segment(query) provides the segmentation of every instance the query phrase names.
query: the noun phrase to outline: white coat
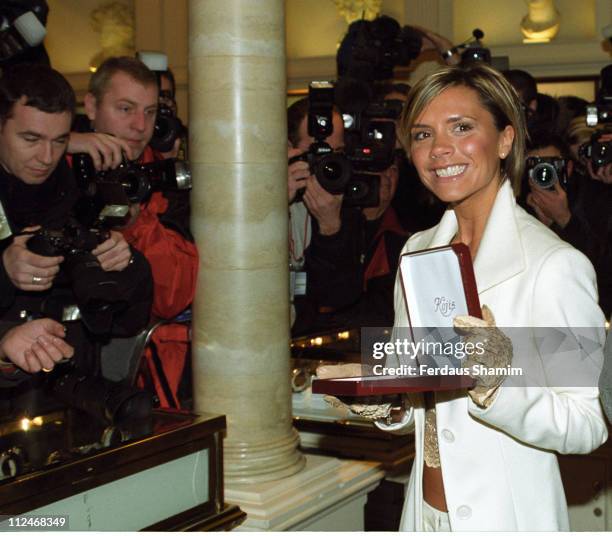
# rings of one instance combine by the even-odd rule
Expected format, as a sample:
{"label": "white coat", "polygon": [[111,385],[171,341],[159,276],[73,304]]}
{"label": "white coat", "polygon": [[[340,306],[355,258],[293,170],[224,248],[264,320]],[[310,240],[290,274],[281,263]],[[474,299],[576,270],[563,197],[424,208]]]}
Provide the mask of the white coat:
{"label": "white coat", "polygon": [[[502,385],[489,409],[480,409],[463,390],[438,394],[436,401],[438,440],[444,486],[452,531],[569,531],[567,507],[555,453],[589,453],[607,440],[607,429],[598,399],[597,383],[603,360],[602,352],[597,348],[588,359],[556,359],[553,368],[539,352],[534,342],[527,339],[528,352],[514,352],[513,365],[527,356],[542,371],[538,385],[511,387]],[[480,301],[491,309],[499,327],[558,326],[593,327],[597,344],[604,342],[604,317],[598,306],[595,274],[587,258],[560,239],[551,231],[516,205],[510,184],[506,181],[499,190],[474,262],[474,267]],[[424,422],[425,412],[421,395],[410,395],[412,406],[401,423],[380,427],[388,431],[409,432],[414,426],[416,455],[407,491],[401,525],[403,531],[422,530],[422,477]],[[412,236],[404,248],[405,252],[450,244],[457,230],[457,222],[453,211],[448,210],[436,227]],[[400,284],[395,285],[395,326],[407,326],[407,316]],[[583,387],[562,387],[548,376],[553,370],[564,378],[581,377]]]}

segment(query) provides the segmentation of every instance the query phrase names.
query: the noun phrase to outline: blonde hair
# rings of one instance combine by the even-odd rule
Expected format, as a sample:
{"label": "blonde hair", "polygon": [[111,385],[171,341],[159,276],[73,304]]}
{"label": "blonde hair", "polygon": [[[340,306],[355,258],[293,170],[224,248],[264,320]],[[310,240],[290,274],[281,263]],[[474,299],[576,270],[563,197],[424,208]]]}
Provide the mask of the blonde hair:
{"label": "blonde hair", "polygon": [[475,91],[482,106],[491,113],[496,127],[501,133],[507,125],[514,128],[514,139],[509,154],[502,160],[501,167],[502,178],[510,180],[516,195],[520,194],[520,187],[525,161],[527,132],[520,99],[515,90],[502,74],[486,64],[477,62],[466,65],[443,67],[420,80],[410,91],[399,125],[399,137],[408,154],[410,153],[411,139],[410,132],[417,119],[431,101],[446,89],[452,87],[466,87]]}

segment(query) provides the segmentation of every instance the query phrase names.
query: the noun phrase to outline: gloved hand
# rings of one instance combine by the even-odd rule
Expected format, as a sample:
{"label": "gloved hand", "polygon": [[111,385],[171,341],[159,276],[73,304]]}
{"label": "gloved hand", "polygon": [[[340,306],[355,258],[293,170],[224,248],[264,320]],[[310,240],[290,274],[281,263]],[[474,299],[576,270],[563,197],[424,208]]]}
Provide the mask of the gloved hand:
{"label": "gloved hand", "polygon": [[[404,408],[400,406],[401,403],[397,397],[384,397],[380,396],[366,397],[349,397],[340,399],[334,396],[325,395],[324,400],[333,407],[344,409],[348,408],[352,412],[368,420],[387,419],[388,423],[393,422],[393,414]],[[318,379],[367,376],[373,375],[371,367],[357,363],[348,363],[337,365],[323,365],[317,368],[316,375]]]}
{"label": "gloved hand", "polygon": [[[505,379],[505,374],[498,374],[472,373],[473,365],[481,365],[487,368],[505,368],[511,364],[513,353],[512,342],[501,330],[497,328],[493,314],[487,306],[482,305],[482,319],[467,315],[455,317],[453,323],[456,331],[463,336],[463,343],[473,343],[475,350],[466,357],[462,366],[470,371],[470,376],[476,381],[476,385],[467,392],[476,404],[482,407],[488,407],[492,402],[499,387]],[[479,351],[480,347],[484,351]]]}

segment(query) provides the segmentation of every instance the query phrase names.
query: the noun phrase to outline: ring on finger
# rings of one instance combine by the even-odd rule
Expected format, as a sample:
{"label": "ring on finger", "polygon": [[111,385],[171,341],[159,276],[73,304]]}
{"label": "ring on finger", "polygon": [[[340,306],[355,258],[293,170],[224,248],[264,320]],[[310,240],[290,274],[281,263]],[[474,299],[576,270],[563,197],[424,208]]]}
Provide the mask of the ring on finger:
{"label": "ring on finger", "polygon": [[43,280],[43,278],[35,275],[32,275],[32,284],[41,284]]}
{"label": "ring on finger", "polygon": [[54,369],[50,368],[44,368],[43,366],[42,370],[43,372],[48,373],[52,371]]}

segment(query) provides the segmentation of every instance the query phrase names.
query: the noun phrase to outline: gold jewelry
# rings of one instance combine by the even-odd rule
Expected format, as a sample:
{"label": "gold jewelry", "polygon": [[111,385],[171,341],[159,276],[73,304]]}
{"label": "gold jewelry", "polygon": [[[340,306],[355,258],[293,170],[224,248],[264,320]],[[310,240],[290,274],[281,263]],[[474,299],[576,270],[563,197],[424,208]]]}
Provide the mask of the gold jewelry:
{"label": "gold jewelry", "polygon": [[35,275],[32,275],[32,284],[38,284],[42,283],[42,278]]}
{"label": "gold jewelry", "polygon": [[436,411],[434,407],[426,410],[425,416],[424,445],[424,460],[427,467],[434,468],[439,468],[441,464],[438,445],[436,419]]}
{"label": "gold jewelry", "polygon": [[43,372],[48,373],[52,371],[54,369],[48,369],[43,367],[42,370]]}

